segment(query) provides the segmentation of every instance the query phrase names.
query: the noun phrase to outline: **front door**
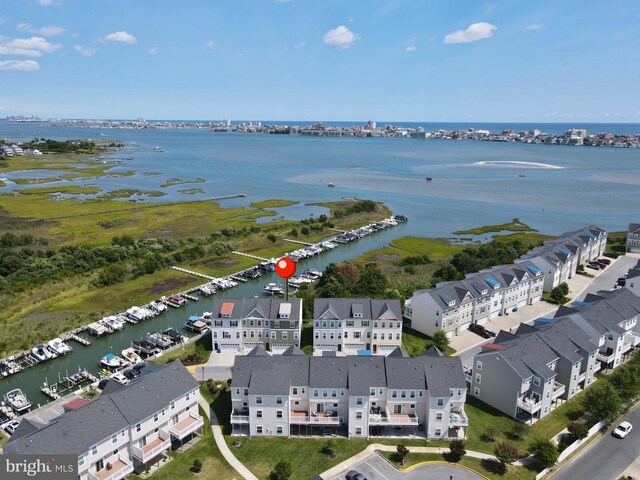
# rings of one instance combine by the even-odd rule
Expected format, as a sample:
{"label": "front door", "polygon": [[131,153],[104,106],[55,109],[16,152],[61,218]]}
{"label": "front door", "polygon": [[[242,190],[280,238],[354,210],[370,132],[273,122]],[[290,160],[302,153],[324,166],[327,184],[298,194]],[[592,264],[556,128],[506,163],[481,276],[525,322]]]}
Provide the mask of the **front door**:
{"label": "front door", "polygon": [[341,352],[342,350],[342,345],[340,344],[338,344],[338,352]]}
{"label": "front door", "polygon": [[104,460],[102,459],[95,463],[95,468],[97,473],[98,472],[104,469]]}
{"label": "front door", "polygon": [[376,354],[377,352],[377,346],[375,343],[373,346],[373,353]]}
{"label": "front door", "polygon": [[401,414],[402,412],[402,406],[400,405],[394,405],[394,414]]}
{"label": "front door", "polygon": [[318,404],[317,407],[316,411],[319,413],[323,413],[324,411],[324,404]]}

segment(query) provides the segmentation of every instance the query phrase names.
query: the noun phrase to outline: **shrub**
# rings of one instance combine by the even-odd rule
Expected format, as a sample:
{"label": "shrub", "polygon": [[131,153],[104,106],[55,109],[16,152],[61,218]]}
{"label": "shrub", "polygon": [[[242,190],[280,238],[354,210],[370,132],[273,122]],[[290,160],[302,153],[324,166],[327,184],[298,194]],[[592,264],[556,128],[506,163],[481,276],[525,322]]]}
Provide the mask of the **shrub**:
{"label": "shrub", "polygon": [[432,340],[434,345],[441,350],[445,350],[449,345],[449,339],[446,334],[442,331],[437,331],[434,335]]}
{"label": "shrub", "polygon": [[289,480],[292,474],[292,468],[291,464],[287,461],[280,461],[275,465],[274,469],[270,472],[269,476],[269,480]]}
{"label": "shrub", "polygon": [[567,427],[571,435],[576,439],[581,439],[586,438],[588,434],[589,428],[585,423],[576,421],[574,421],[569,423]]}
{"label": "shrub", "polygon": [[485,429],[483,436],[484,440],[488,442],[495,442],[497,437],[498,433],[497,429],[491,426],[487,426]]}
{"label": "shrub", "polygon": [[450,449],[449,455],[454,462],[459,462],[466,453],[465,446],[465,441],[461,439],[455,439],[450,441],[449,446],[449,451]]}
{"label": "shrub", "polygon": [[267,237],[270,241],[275,243],[277,241],[277,237],[273,234],[269,234]]}
{"label": "shrub", "polygon": [[536,439],[529,447],[529,451],[535,458],[537,462],[543,469],[552,467],[557,461],[559,453],[557,448],[548,440],[542,439]]}
{"label": "shrub", "polygon": [[194,473],[198,473],[201,472],[202,468],[202,463],[199,459],[195,459],[191,468],[190,467],[190,471]]}
{"label": "shrub", "polygon": [[506,472],[508,465],[512,463],[520,457],[521,453],[517,446],[507,441],[498,441],[494,447],[493,452],[496,457],[502,466],[504,472]]}

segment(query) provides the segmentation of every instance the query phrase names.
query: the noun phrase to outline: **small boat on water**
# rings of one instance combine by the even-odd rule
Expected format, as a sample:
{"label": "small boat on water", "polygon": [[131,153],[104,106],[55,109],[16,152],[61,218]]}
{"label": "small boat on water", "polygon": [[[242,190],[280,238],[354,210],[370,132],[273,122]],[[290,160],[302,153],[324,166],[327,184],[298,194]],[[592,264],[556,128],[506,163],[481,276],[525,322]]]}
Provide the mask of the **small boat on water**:
{"label": "small boat on water", "polygon": [[168,328],[162,332],[165,336],[169,337],[173,343],[178,343],[182,341],[183,339],[183,335],[175,329],[173,328]]}
{"label": "small boat on water", "polygon": [[148,356],[152,355],[158,352],[158,348],[153,344],[145,340],[132,340],[132,347],[137,353],[142,354]]}
{"label": "small boat on water", "polygon": [[41,344],[37,344],[32,350],[32,355],[40,362],[42,362],[50,359],[54,356],[51,352],[46,349],[45,345]]}
{"label": "small boat on water", "polygon": [[132,347],[130,347],[126,349],[123,349],[121,353],[124,359],[126,360],[133,365],[139,364],[143,362],[141,358]]}
{"label": "small boat on water", "polygon": [[527,175],[523,174],[520,174],[518,176],[521,178],[523,178]]}
{"label": "small boat on water", "polygon": [[60,338],[55,338],[49,341],[48,344],[49,349],[53,351],[56,355],[63,355],[72,351],[72,348],[61,340]]}
{"label": "small boat on water", "polygon": [[333,182],[329,182],[327,186],[331,188],[334,188],[336,186]]}
{"label": "small boat on water", "polygon": [[283,294],[284,292],[284,287],[281,285],[274,283],[268,283],[264,288],[264,292],[267,294],[275,295],[276,294]]}
{"label": "small boat on water", "polygon": [[204,333],[208,328],[206,323],[197,316],[190,316],[186,321],[184,325],[185,329],[200,333]]}
{"label": "small boat on water", "polygon": [[125,360],[111,353],[106,355],[100,360],[99,365],[102,367],[109,369],[118,369],[123,367],[127,364]]}
{"label": "small boat on water", "polygon": [[162,349],[165,349],[172,345],[172,341],[171,338],[158,332],[151,332],[153,333],[148,333],[146,338],[148,342],[149,342]]}
{"label": "small boat on water", "polygon": [[432,182],[433,180],[433,178],[431,177],[426,177],[426,182]]}
{"label": "small boat on water", "polygon": [[23,392],[18,388],[8,392],[4,395],[4,399],[7,405],[11,407],[16,413],[20,414],[30,409],[31,403]]}

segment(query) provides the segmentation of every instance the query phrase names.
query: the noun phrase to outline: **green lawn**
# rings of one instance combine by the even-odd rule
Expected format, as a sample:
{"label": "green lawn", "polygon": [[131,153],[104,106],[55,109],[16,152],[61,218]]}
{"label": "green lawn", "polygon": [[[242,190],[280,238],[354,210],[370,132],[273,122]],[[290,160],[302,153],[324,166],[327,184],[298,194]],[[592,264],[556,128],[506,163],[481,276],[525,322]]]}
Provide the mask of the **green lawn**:
{"label": "green lawn", "polygon": [[626,250],[626,239],[627,231],[622,231],[620,232],[608,232],[607,239],[606,252],[610,253],[625,254]]}
{"label": "green lawn", "polygon": [[[427,348],[433,344],[431,337],[405,326],[403,327],[402,344],[402,348],[411,356],[419,356],[423,354]],[[451,355],[455,354],[455,350],[449,347],[443,352],[447,355]]]}
{"label": "green lawn", "polygon": [[531,428],[531,438],[542,438],[549,439],[557,434],[566,427],[569,422],[579,419],[584,413],[581,403],[584,395],[584,390],[576,395],[571,399],[552,411],[550,414],[534,424]]}
{"label": "green lawn", "polygon": [[464,247],[449,244],[446,239],[435,239],[415,237],[405,237],[392,241],[389,245],[385,247],[367,252],[356,260],[363,263],[372,262],[387,261],[391,260],[396,263],[409,256],[427,255],[429,258],[433,259],[452,256]]}
{"label": "green lawn", "polygon": [[484,432],[489,425],[499,431],[496,440],[507,440],[515,444],[522,450],[527,449],[527,440],[531,437],[529,428],[524,440],[514,440],[510,434],[515,424],[520,422],[502,413],[490,406],[471,396],[467,396],[467,400],[464,408],[469,420],[469,425],[467,432],[466,449],[492,454],[495,443],[484,440]]}
{"label": "green lawn", "polygon": [[[171,452],[172,461],[160,469],[149,478],[156,480],[171,480],[188,478],[225,479],[242,478],[226,461],[219,450],[214,440],[209,421],[205,414],[200,408],[200,413],[204,419],[204,437],[199,442],[189,449],[182,452]],[[198,476],[193,475],[189,470],[195,459],[199,459],[202,463],[202,473]],[[141,478],[134,475],[133,478]]]}
{"label": "green lawn", "polygon": [[251,206],[257,208],[262,209],[271,208],[284,207],[294,205],[300,202],[295,201],[280,199],[270,199],[258,202],[254,202],[250,203]]}
{"label": "green lawn", "polygon": [[[489,478],[498,478],[504,480],[525,480],[534,479],[536,475],[535,471],[527,468],[510,465],[505,474],[499,473],[498,466],[495,462],[478,459],[473,457],[466,456],[457,464],[468,468]],[[405,463],[402,467],[395,461],[394,452],[379,452],[388,460],[398,468],[404,469],[421,462],[447,462],[446,456],[439,454],[427,454],[409,453],[405,459]]]}
{"label": "green lawn", "polygon": [[480,235],[493,232],[507,231],[520,232],[536,232],[537,230],[521,222],[519,218],[514,218],[511,222],[498,225],[491,225],[480,227],[456,231],[452,233],[455,235]]}

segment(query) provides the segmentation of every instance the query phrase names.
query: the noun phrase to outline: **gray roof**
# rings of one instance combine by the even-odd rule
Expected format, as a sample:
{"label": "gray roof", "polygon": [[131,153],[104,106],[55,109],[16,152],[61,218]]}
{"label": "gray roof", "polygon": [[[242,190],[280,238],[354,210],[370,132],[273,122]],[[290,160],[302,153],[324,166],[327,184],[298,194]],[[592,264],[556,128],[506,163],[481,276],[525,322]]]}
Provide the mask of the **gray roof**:
{"label": "gray roof", "polygon": [[279,308],[282,303],[291,303],[291,310],[290,319],[299,321],[302,320],[301,315],[301,304],[302,300],[298,298],[291,298],[286,301],[282,298],[259,298],[248,297],[244,298],[227,298],[215,299],[212,312],[212,318],[221,318],[220,313],[223,304],[233,303],[233,309],[230,315],[223,318],[237,319],[252,318],[279,319]]}
{"label": "gray roof", "polygon": [[90,447],[127,427],[136,423],[167,406],[172,401],[192,390],[198,388],[198,383],[179,361],[175,361],[155,370],[145,373],[130,383],[120,391],[101,396],[83,407],[63,414],[42,428],[6,444],[4,448],[6,453],[35,454],[70,454],[79,455],[87,451]]}
{"label": "gray roof", "polygon": [[308,385],[312,388],[347,388],[348,370],[348,357],[311,357],[309,372],[309,381]]}
{"label": "gray roof", "polygon": [[33,419],[22,417],[22,418],[18,427],[11,436],[11,439],[14,440],[27,435],[36,431],[44,427],[46,424]]}
{"label": "gray roof", "polygon": [[[400,301],[392,299],[385,299],[381,300],[365,298],[316,298],[314,301],[314,319],[327,318],[347,319],[356,318],[371,319],[375,320],[380,319],[384,319],[402,321],[402,317]],[[361,317],[354,317],[353,313],[360,313]]]}
{"label": "gray roof", "polygon": [[292,345],[286,349],[282,354],[284,356],[303,356],[306,354],[296,346]]}
{"label": "gray roof", "polygon": [[377,356],[350,356],[348,363],[348,386],[350,395],[361,396],[369,395],[369,391],[370,387],[386,387],[387,381],[385,367],[385,358]]}
{"label": "gray roof", "polygon": [[640,228],[640,224],[634,223],[630,223],[628,227],[628,233],[633,233],[637,232]]}

